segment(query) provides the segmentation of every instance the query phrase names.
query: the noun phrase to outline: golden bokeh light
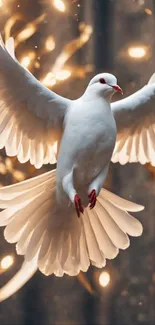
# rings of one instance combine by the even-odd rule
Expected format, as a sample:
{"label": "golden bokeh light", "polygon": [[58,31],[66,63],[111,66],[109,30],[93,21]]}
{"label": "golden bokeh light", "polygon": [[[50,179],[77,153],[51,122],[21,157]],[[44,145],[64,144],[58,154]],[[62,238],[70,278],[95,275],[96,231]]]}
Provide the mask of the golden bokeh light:
{"label": "golden bokeh light", "polygon": [[6,256],[1,260],[0,264],[1,270],[5,270],[4,271],[11,267],[13,265],[14,261],[14,260],[13,256],[9,255],[7,256]]}
{"label": "golden bokeh light", "polygon": [[30,52],[21,59],[20,62],[21,65],[26,68],[30,67],[30,65],[36,56],[35,52],[32,51]]}
{"label": "golden bokeh light", "polygon": [[37,30],[39,24],[45,19],[46,15],[44,14],[41,15],[41,16],[37,18],[32,22],[28,23],[22,31],[18,33],[17,37],[15,39],[15,47],[19,45],[22,42],[26,40],[32,36]]}
{"label": "golden bokeh light", "polygon": [[10,172],[14,171],[13,170],[13,165],[12,161],[8,156],[5,160],[5,163],[6,169]]}
{"label": "golden bokeh light", "polygon": [[129,47],[128,50],[128,55],[132,58],[136,59],[140,59],[144,58],[147,54],[146,48],[142,46],[143,47]]}
{"label": "golden bokeh light", "polygon": [[51,87],[55,85],[56,83],[56,79],[55,81],[54,74],[52,72],[48,72],[50,73],[46,73],[48,74],[41,80],[42,84],[48,87]]}
{"label": "golden bokeh light", "polygon": [[68,79],[71,75],[71,71],[67,70],[62,70],[58,71],[55,75],[55,77],[58,81],[62,81]]}
{"label": "golden bokeh light", "polygon": [[3,0],[0,0],[0,9],[3,5]]}
{"label": "golden bokeh light", "polygon": [[100,274],[99,279],[99,284],[103,287],[107,287],[109,285],[110,281],[110,274],[108,272],[104,271]]}
{"label": "golden bokeh light", "polygon": [[18,181],[20,182],[21,181],[25,180],[26,176],[25,173],[19,170],[13,170],[13,174],[12,172],[14,178]]}
{"label": "golden bokeh light", "polygon": [[5,175],[7,174],[7,170],[5,164],[2,162],[0,162],[0,174]]}
{"label": "golden bokeh light", "polygon": [[21,63],[22,66],[26,68],[30,65],[31,61],[30,57],[28,56],[27,56],[23,58],[20,63]]}
{"label": "golden bokeh light", "polygon": [[152,11],[148,8],[145,8],[144,10],[146,14],[151,15],[152,15]]}
{"label": "golden bokeh light", "polygon": [[66,8],[64,2],[61,0],[53,0],[53,4],[56,9],[61,12],[65,12]]}
{"label": "golden bokeh light", "polygon": [[54,50],[55,48],[55,42],[53,37],[51,36],[49,36],[46,41],[45,43],[45,47],[48,52],[49,50],[49,52]]}
{"label": "golden bokeh light", "polygon": [[79,37],[66,44],[63,49],[59,56],[57,58],[51,72],[55,75],[57,72],[62,70],[65,64],[75,52],[81,48],[84,44],[88,42],[92,33],[92,26],[88,25],[87,25],[83,23],[81,27],[80,28],[81,33]]}
{"label": "golden bokeh light", "polygon": [[9,40],[8,39],[11,35],[11,31],[14,26],[15,25],[17,21],[23,20],[25,18],[20,14],[16,14],[12,16],[6,21],[4,28],[5,40]]}

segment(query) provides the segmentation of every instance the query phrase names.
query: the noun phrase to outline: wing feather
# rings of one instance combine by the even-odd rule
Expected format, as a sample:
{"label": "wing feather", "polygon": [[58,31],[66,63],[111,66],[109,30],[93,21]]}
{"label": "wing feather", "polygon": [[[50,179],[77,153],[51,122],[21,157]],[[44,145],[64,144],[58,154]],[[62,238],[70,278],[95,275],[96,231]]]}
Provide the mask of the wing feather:
{"label": "wing feather", "polygon": [[148,84],[138,91],[132,95],[119,101],[115,102],[111,104],[112,110],[116,123],[118,132],[115,146],[112,158],[113,163],[120,162],[122,165],[128,162],[139,162],[142,164],[151,163],[154,167],[155,163],[155,80],[153,75]]}
{"label": "wing feather", "polygon": [[71,102],[71,101],[56,94],[45,87],[26,69],[21,66],[14,56],[14,44],[12,39],[6,43],[6,48],[1,38],[0,43],[0,149],[5,147],[7,155],[12,156],[17,156],[20,162],[24,163],[29,160],[36,168],[40,168],[44,164],[56,162],[57,151],[51,149],[55,142],[59,142],[61,138],[65,114]]}

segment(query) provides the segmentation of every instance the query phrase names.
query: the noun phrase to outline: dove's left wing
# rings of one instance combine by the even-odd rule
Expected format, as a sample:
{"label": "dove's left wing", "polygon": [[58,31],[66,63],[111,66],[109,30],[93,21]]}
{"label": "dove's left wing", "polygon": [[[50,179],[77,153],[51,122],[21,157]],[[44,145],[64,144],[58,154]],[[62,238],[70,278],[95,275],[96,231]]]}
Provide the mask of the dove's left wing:
{"label": "dove's left wing", "polygon": [[5,48],[2,39],[0,39],[0,149],[5,147],[7,155],[12,156],[17,156],[20,162],[24,163],[29,160],[36,168],[40,168],[43,164],[56,162],[57,144],[59,145],[62,135],[64,118],[71,101],[56,94],[45,87],[26,69],[22,67],[16,59],[15,60],[13,41],[11,38],[7,43]]}
{"label": "dove's left wing", "polygon": [[113,114],[116,122],[117,128],[117,136],[116,143],[113,154],[112,159],[114,163],[118,162],[123,165],[129,162],[140,162],[141,164],[150,163],[155,167],[155,75],[153,75],[150,80],[148,84],[138,91],[132,95],[126,98],[111,104]]}

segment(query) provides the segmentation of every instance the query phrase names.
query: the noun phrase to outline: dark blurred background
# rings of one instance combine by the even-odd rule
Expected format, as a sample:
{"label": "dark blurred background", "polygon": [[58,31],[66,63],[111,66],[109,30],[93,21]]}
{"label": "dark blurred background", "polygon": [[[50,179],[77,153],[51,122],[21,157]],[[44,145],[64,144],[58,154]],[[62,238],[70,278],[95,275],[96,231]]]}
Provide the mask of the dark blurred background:
{"label": "dark blurred background", "polygon": [[[15,38],[16,55],[21,64],[27,68],[45,85],[62,95],[73,99],[79,97],[83,92],[91,77],[99,72],[108,71],[116,75],[126,96],[137,90],[147,82],[155,70],[155,0],[150,0],[0,0],[0,26],[5,41],[11,36]],[[0,324],[9,325],[48,325],[57,324],[61,325],[92,324],[115,325],[155,325],[155,206],[154,202],[155,192],[155,169],[149,165],[131,164],[123,167],[112,163],[105,186],[117,194],[146,206],[145,211],[136,216],[143,222],[144,232],[141,238],[131,239],[131,247],[126,251],[121,251],[118,257],[112,261],[107,261],[107,266],[100,270],[92,266],[86,274],[81,273],[78,277],[68,277],[58,278],[54,276],[46,277],[39,272],[16,294],[6,301],[0,304]],[[37,172],[29,163],[22,165],[14,158],[7,158],[4,151],[0,152],[0,186],[11,184],[31,177],[56,166],[46,166]],[[7,244],[3,237],[3,231],[1,228],[0,245],[0,286],[4,285],[15,273],[21,267],[22,259],[16,255],[14,246]],[[119,99],[117,94],[115,100]]]}

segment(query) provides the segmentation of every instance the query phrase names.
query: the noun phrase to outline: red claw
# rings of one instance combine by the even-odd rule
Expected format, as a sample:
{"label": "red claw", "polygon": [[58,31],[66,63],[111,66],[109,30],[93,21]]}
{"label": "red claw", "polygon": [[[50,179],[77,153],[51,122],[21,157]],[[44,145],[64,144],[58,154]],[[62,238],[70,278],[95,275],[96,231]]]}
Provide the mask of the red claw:
{"label": "red claw", "polygon": [[80,197],[76,194],[74,198],[74,203],[78,218],[80,217],[80,213],[83,213],[84,211],[84,209],[82,205]]}
{"label": "red claw", "polygon": [[95,207],[97,198],[96,195],[96,190],[92,190],[92,192],[88,195],[89,199],[89,204],[90,202],[89,208],[92,209]]}

